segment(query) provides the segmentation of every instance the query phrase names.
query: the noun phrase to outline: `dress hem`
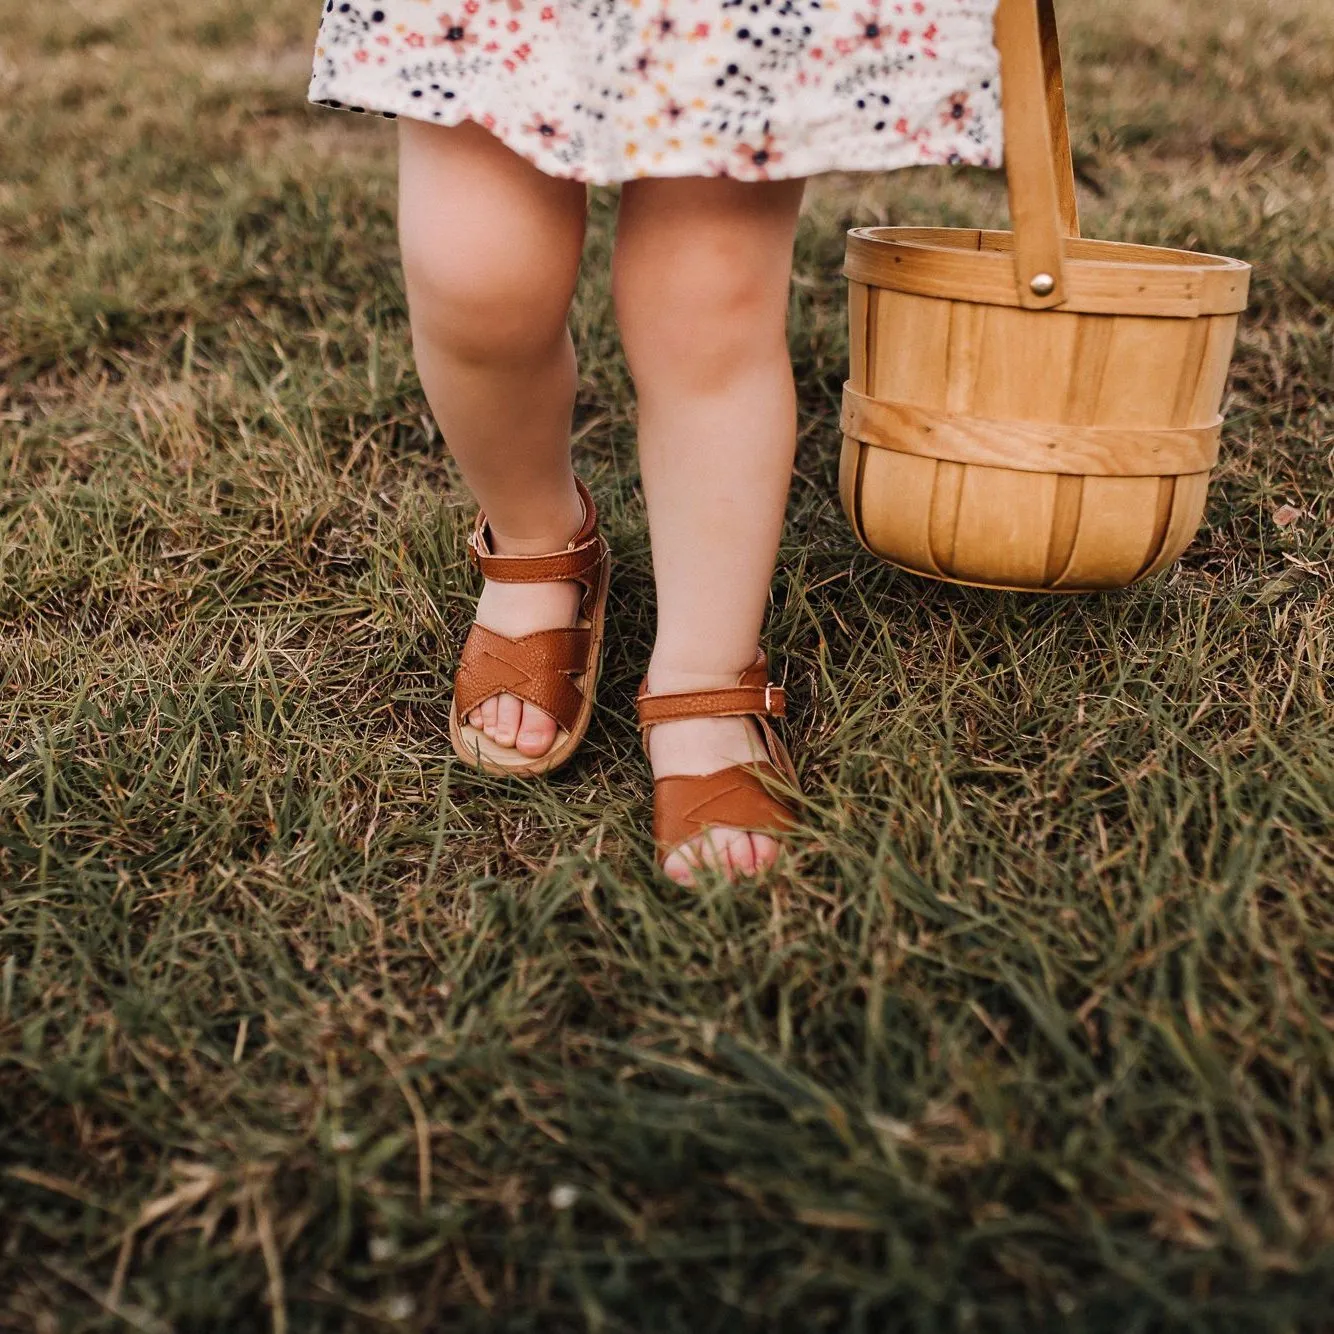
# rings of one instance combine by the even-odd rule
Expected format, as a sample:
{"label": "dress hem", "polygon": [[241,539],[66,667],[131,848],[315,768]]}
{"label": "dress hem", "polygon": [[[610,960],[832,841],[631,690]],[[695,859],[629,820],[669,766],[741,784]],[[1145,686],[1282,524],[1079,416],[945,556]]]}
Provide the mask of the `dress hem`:
{"label": "dress hem", "polygon": [[634,179],[692,177],[749,181],[778,181],[840,173],[879,173],[923,166],[970,166],[993,170],[1001,165],[1000,155],[982,151],[977,154],[924,152],[919,144],[904,138],[897,139],[897,151],[878,156],[875,161],[825,160],[825,152],[818,158],[785,148],[782,162],[751,173],[732,170],[704,171],[698,161],[681,154],[639,172],[592,171],[532,153],[513,131],[497,123],[486,125],[487,113],[473,114],[463,107],[427,114],[409,98],[394,103],[377,94],[376,106],[345,91],[339,97],[328,83],[318,89],[313,82],[306,99],[312,104],[348,112],[453,127],[466,122],[480,125],[507,147],[547,175],[597,186],[619,185]]}

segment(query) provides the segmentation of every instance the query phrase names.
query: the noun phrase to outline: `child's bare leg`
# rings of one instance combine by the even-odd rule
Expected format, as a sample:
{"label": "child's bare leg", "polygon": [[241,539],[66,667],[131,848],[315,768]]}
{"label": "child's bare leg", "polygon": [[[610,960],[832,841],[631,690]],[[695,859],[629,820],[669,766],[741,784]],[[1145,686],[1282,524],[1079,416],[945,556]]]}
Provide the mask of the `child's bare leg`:
{"label": "child's bare leg", "polygon": [[[786,336],[791,254],[804,181],[742,182],[721,178],[636,179],[623,186],[613,271],[615,305],[626,356],[637,389],[641,467],[649,516],[658,604],[658,633],[647,678],[651,692],[687,690],[731,683],[754,659],[770,587],[795,450],[796,398]],[[692,719],[656,726],[649,736],[654,774],[701,773],[765,757],[757,732],[745,719]],[[772,838],[717,828],[667,860],[666,873],[689,883],[696,858],[743,874],[771,863],[778,849]]]}
{"label": "child's bare leg", "polygon": [[[421,382],[448,447],[489,520],[496,550],[505,554],[540,554],[562,548],[580,526],[582,513],[570,463],[569,436],[577,379],[575,355],[567,320],[583,247],[587,191],[582,183],[547,176],[472,122],[450,128],[401,119],[400,136],[399,228],[415,356]],[[485,584],[476,613],[479,622],[507,636],[573,624],[577,611],[579,586],[566,582],[546,584]],[[484,703],[468,720],[496,741],[532,757],[546,753],[555,738],[555,722],[543,712],[507,694]]]}

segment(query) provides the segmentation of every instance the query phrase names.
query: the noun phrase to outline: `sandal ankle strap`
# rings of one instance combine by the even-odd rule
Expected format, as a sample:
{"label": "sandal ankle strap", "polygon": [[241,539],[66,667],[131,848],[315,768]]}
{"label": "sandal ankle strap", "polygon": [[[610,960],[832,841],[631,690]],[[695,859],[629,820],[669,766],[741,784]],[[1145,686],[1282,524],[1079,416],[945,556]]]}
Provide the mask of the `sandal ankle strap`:
{"label": "sandal ankle strap", "polygon": [[772,683],[761,686],[738,686],[656,695],[641,693],[636,702],[640,728],[647,728],[657,724],[692,718],[758,715],[769,717],[785,717],[786,701],[784,689]]}
{"label": "sandal ankle strap", "polygon": [[489,527],[485,513],[479,510],[467,544],[469,561],[478,568],[486,579],[504,583],[527,583],[575,581],[584,585],[586,595],[596,583],[599,566],[608,556],[608,546],[598,530],[596,506],[584,483],[576,477],[575,482],[584,510],[584,518],[580,528],[564,550],[530,556],[494,555],[490,548]]}
{"label": "sandal ankle strap", "polygon": [[641,684],[636,699],[639,727],[643,732],[657,724],[692,718],[754,715],[764,718],[785,716],[786,696],[783,687],[767,680],[767,661],[761,650],[752,666],[741,674],[736,684],[690,691],[649,694],[646,677]]}

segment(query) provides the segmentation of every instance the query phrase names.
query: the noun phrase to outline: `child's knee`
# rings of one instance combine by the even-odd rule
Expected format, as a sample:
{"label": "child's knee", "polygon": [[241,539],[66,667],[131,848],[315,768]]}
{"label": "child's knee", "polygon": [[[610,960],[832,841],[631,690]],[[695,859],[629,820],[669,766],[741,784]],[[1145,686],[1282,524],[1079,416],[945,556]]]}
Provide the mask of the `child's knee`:
{"label": "child's knee", "polygon": [[564,284],[553,283],[550,272],[502,247],[488,248],[452,245],[446,237],[416,243],[404,237],[402,256],[414,334],[428,336],[434,344],[457,358],[476,361],[521,360],[548,350],[565,333],[571,293]]}
{"label": "child's knee", "polygon": [[653,274],[636,273],[631,265],[613,273],[613,297],[628,367],[637,382],[652,377],[687,380],[701,390],[734,376],[738,368],[754,360],[772,356],[776,347],[785,348],[786,287],[775,282],[756,259],[726,245],[686,249],[674,263]]}

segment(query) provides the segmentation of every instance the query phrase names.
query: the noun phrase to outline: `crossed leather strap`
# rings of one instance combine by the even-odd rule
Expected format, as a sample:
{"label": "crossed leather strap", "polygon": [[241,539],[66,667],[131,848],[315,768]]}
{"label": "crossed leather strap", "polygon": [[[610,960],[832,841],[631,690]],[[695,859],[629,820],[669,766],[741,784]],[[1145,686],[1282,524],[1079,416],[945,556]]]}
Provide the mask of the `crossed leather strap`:
{"label": "crossed leather strap", "polygon": [[752,716],[757,720],[770,760],[733,765],[706,775],[670,775],[654,781],[654,837],[660,862],[682,844],[715,826],[750,831],[780,833],[796,824],[795,812],[769,790],[769,784],[797,783],[791,760],[767,719],[784,716],[786,703],[783,689],[768,682],[766,656],[761,652],[753,665],[742,674],[736,686],[658,695],[648,695],[646,680],[640,687],[637,698],[639,724],[646,751],[649,731],[655,724],[697,717]]}
{"label": "crossed leather strap", "polygon": [[464,719],[487,698],[506,692],[548,713],[566,733],[574,729],[584,698],[573,678],[589,671],[592,646],[591,620],[601,566],[608,556],[608,545],[597,529],[595,504],[582,481],[575,482],[584,507],[584,523],[565,551],[535,556],[500,556],[491,553],[485,514],[480,512],[468,543],[470,558],[486,579],[511,583],[574,581],[583,587],[579,611],[583,626],[540,630],[513,638],[474,623],[464,645],[455,679],[455,696],[458,718]]}

